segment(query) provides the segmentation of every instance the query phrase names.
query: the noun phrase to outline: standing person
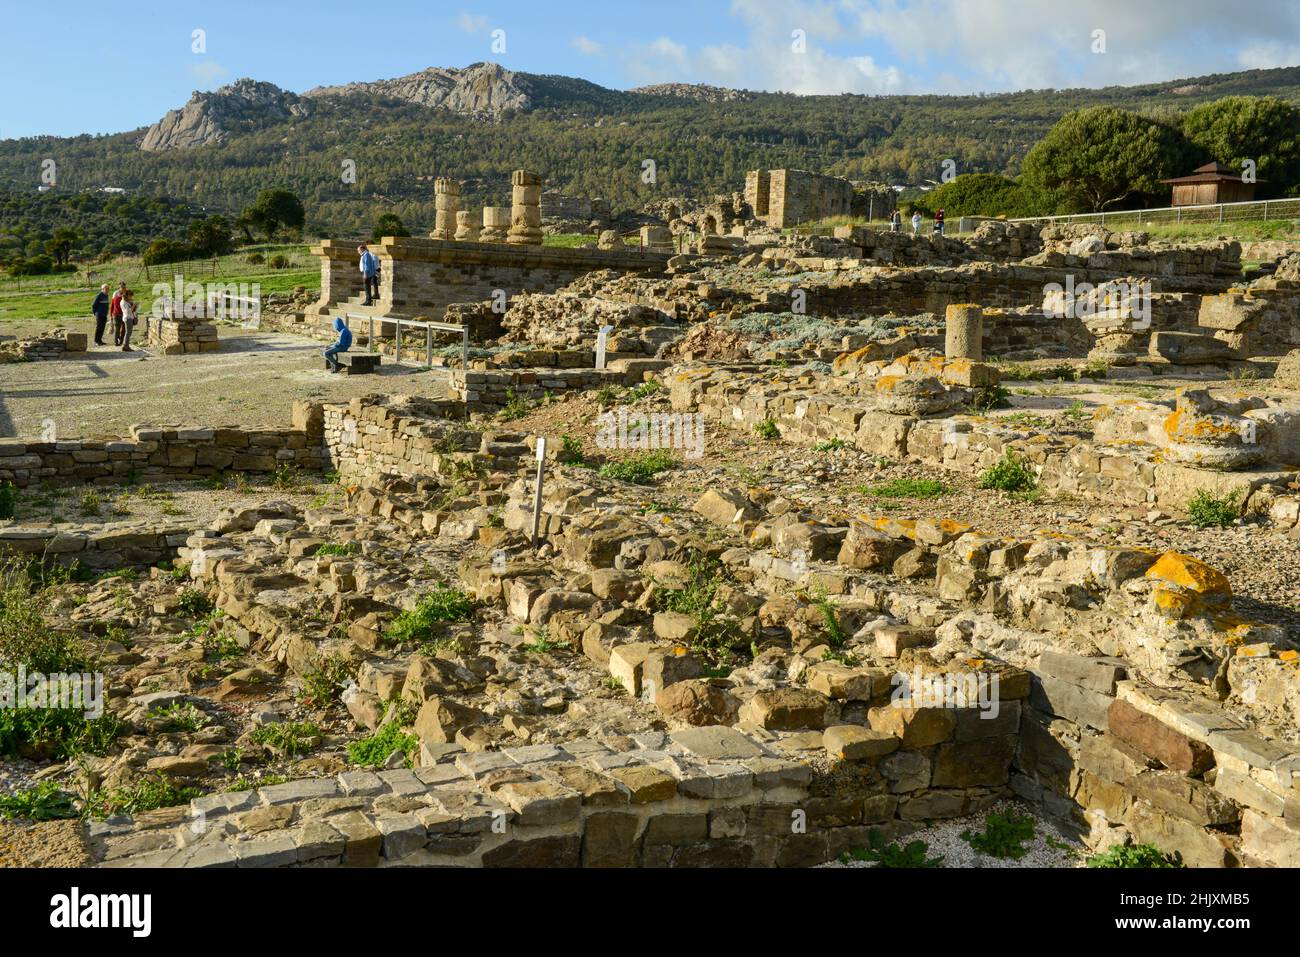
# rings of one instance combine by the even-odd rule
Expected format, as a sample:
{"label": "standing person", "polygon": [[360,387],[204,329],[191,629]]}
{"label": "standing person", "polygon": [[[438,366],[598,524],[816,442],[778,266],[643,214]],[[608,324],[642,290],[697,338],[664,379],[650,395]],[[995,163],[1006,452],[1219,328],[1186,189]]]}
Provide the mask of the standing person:
{"label": "standing person", "polygon": [[110,304],[109,285],[104,283],[92,304],[92,314],[95,319],[94,341],[96,345],[104,346],[103,337],[108,317]]}
{"label": "standing person", "polygon": [[348,351],[353,341],[352,334],[341,317],[336,317],[333,321],[333,327],[338,334],[338,338],[324,353],[328,371],[334,373],[338,372],[341,366],[336,357],[339,353]]}
{"label": "standing person", "polygon": [[121,319],[123,327],[122,352],[133,352],[129,344],[137,315],[137,310],[133,291],[127,290],[123,295],[121,302]]}
{"label": "standing person", "polygon": [[920,232],[922,224],[922,216],[919,210],[915,210],[911,218],[911,223],[914,236],[918,236]]}
{"label": "standing person", "polygon": [[114,338],[114,343],[117,347],[122,345],[122,312],[121,303],[127,288],[125,282],[119,282],[118,287],[110,302],[109,317],[113,324]]}
{"label": "standing person", "polygon": [[943,208],[940,208],[935,214],[935,232],[942,237],[944,233],[945,213]]}
{"label": "standing person", "polygon": [[896,233],[901,232],[901,212],[896,208],[891,212],[890,220],[891,232]]}
{"label": "standing person", "polygon": [[366,244],[362,243],[357,249],[360,256],[360,271],[363,277],[365,289],[365,300],[363,305],[369,306],[379,298],[379,282],[378,278],[379,266],[378,258],[369,251]]}

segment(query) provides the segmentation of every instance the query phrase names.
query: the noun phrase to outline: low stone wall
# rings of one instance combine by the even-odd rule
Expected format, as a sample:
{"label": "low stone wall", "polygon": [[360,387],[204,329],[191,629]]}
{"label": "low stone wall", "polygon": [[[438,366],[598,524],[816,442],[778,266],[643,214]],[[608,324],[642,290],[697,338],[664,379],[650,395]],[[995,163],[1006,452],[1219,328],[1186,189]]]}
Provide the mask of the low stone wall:
{"label": "low stone wall", "polygon": [[[869,843],[869,832],[877,827],[892,838],[895,814],[919,823],[936,810],[962,810],[969,801],[961,796],[944,804],[941,788],[924,795],[893,795],[885,784],[868,785],[870,762],[840,784],[816,778],[808,763],[774,753],[741,732],[713,726],[658,736],[652,747],[618,753],[590,739],[485,752],[445,754],[436,764],[410,769],[347,772],[334,778],[305,779],[251,791],[205,796],[146,831],[130,820],[89,826],[92,846],[106,867],[304,866],[617,867],[758,867],[815,865]],[[992,803],[998,792],[987,788],[988,797],[974,802],[971,811]],[[896,760],[915,752],[896,752]]]}
{"label": "low stone wall", "polygon": [[81,567],[96,572],[126,567],[145,568],[175,559],[178,550],[192,533],[190,528],[178,525],[157,526],[134,523],[115,523],[110,529],[94,526],[0,528],[0,556],[17,555],[44,562],[69,567]]}
{"label": "low stone wall", "polygon": [[473,371],[463,376],[457,373],[452,375],[449,392],[453,398],[464,403],[470,412],[491,412],[505,407],[512,402],[540,402],[547,396],[569,391],[584,391],[609,386],[633,386],[643,381],[646,373],[665,367],[668,362],[648,359],[622,359],[611,362],[606,369],[584,368],[546,368]]}
{"label": "low stone wall", "polygon": [[205,478],[223,471],[248,472],[271,472],[283,465],[312,470],[321,469],[322,455],[319,440],[313,443],[302,429],[164,428],[134,426],[128,439],[74,439],[52,442],[33,442],[16,439],[0,439],[0,481],[8,481],[21,488],[38,483],[116,485],[129,481],[154,482]]}
{"label": "low stone wall", "polygon": [[1181,510],[1199,490],[1221,496],[1237,492],[1244,507],[1252,508],[1252,496],[1259,495],[1266,512],[1285,486],[1298,475],[1295,466],[1220,472],[1166,460],[1159,446],[1138,441],[1095,443],[1075,438],[1037,435],[999,426],[996,419],[924,417],[881,411],[872,396],[829,395],[795,379],[764,378],[762,384],[753,384],[753,378],[703,369],[681,371],[667,377],[675,412],[698,411],[722,425],[751,433],[758,424],[771,419],[786,440],[807,444],[838,439],[875,454],[897,459],[910,457],[930,465],[975,474],[994,465],[1008,448],[1034,467],[1040,487],[1101,500]]}
{"label": "low stone wall", "polygon": [[60,328],[39,336],[9,341],[0,343],[0,363],[51,360],[63,358],[66,353],[85,354],[87,350],[88,334],[81,332],[69,332]]}
{"label": "low stone wall", "polygon": [[1012,791],[1053,814],[1070,816],[1091,831],[1091,843],[1100,849],[1122,842],[1123,827],[1139,842],[1178,851],[1187,867],[1300,866],[1300,756],[1282,742],[1267,740],[1205,698],[1128,682],[1123,660],[1053,654],[1042,655],[1022,727]]}

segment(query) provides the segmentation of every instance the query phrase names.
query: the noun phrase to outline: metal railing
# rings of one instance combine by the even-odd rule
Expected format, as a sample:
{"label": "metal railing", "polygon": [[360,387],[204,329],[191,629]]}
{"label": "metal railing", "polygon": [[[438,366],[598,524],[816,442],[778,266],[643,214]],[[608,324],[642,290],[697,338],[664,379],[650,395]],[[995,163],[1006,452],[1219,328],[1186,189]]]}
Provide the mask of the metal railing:
{"label": "metal railing", "polygon": [[1293,198],[1191,206],[1183,206],[1095,213],[1029,217],[1007,220],[1011,222],[1025,222],[1037,224],[1048,224],[1082,222],[1097,222],[1103,225],[1134,223],[1139,225],[1170,223],[1225,222],[1237,220],[1259,220],[1300,218],[1300,198]]}
{"label": "metal railing", "polygon": [[401,366],[402,331],[403,327],[424,329],[426,334],[426,368],[433,368],[433,335],[434,331],[457,333],[461,334],[462,386],[465,381],[464,376],[468,373],[469,329],[466,325],[441,322],[406,320],[399,317],[377,316],[366,314],[344,313],[345,326],[351,331],[351,319],[364,319],[367,323],[367,351],[372,353],[376,352],[374,331],[376,319],[381,323],[391,323],[395,325],[394,344],[394,364]]}
{"label": "metal railing", "polygon": [[[206,297],[203,316],[194,318],[213,319],[225,319],[230,313],[229,308],[232,304],[236,306],[244,305],[251,308],[236,310],[243,328],[256,328],[260,327],[261,311],[261,301],[259,297],[243,296],[209,290]],[[157,300],[157,312],[163,319],[176,320],[176,301],[169,296]]]}

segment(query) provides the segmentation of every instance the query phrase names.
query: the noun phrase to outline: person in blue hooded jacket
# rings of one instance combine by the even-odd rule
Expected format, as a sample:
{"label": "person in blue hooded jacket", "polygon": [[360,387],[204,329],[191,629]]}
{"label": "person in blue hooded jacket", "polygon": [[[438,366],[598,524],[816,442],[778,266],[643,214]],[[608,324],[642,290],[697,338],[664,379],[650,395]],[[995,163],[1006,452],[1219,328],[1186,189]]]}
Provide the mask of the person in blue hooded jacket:
{"label": "person in blue hooded jacket", "polygon": [[333,321],[333,327],[338,334],[338,339],[328,348],[324,352],[328,370],[332,373],[338,372],[341,366],[336,357],[339,353],[348,351],[353,341],[353,336],[341,317],[336,317]]}

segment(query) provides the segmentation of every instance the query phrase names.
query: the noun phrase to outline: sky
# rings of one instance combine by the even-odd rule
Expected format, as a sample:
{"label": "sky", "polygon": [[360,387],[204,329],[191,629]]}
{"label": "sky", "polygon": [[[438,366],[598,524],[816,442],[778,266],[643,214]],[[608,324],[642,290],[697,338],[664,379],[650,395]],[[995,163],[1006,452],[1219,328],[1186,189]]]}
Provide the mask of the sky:
{"label": "sky", "polygon": [[212,90],[247,75],[299,93],[315,86],[396,77],[432,66],[455,67],[490,59],[516,71],[577,76],[618,90],[659,82],[682,82],[807,94],[969,93],[1146,83],[1247,69],[1300,65],[1300,0],[800,0],[368,0],[295,2],[61,0],[56,4],[11,4],[5,15],[7,37],[0,73],[6,94],[0,107],[0,138],[122,132],[150,124],[200,90]]}

